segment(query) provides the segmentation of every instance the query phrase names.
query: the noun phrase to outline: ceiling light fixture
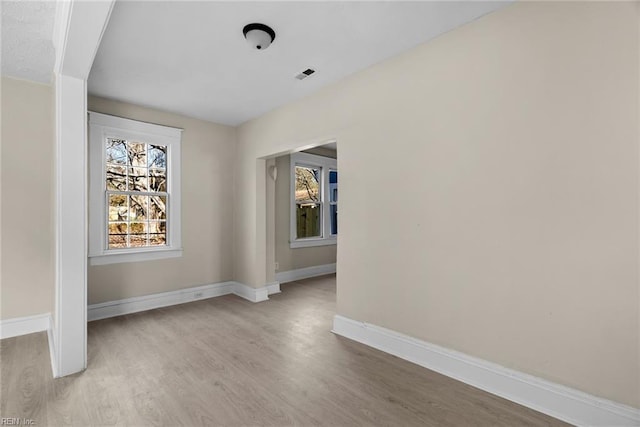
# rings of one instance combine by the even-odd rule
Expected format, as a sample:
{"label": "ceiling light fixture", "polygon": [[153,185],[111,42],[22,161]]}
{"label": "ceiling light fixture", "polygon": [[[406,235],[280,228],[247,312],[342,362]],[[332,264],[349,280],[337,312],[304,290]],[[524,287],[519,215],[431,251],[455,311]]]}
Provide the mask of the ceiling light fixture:
{"label": "ceiling light fixture", "polygon": [[275,38],[275,32],[269,26],[259,23],[252,23],[247,25],[243,29],[243,33],[246,39],[250,44],[254,48],[258,50],[263,50],[269,47]]}

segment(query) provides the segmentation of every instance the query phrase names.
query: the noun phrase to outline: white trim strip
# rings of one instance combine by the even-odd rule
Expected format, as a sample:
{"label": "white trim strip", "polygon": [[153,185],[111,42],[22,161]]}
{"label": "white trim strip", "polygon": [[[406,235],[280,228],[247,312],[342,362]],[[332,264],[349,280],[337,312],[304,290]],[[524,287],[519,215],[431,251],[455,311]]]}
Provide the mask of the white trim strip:
{"label": "white trim strip", "polygon": [[164,125],[140,121],[122,117],[89,111],[89,124],[97,124],[97,125],[138,132],[149,133],[149,134],[165,136],[172,138],[180,138],[183,131],[183,129]]}
{"label": "white trim strip", "polygon": [[52,318],[50,313],[44,313],[44,314],[8,319],[0,321],[0,339],[10,338],[12,337],[50,330],[52,322]]}
{"label": "white trim strip", "polygon": [[47,331],[49,348],[50,359],[52,371],[53,378],[57,378],[59,377],[57,369],[57,361],[56,357],[57,357],[55,340],[56,334],[54,330],[54,325],[52,317],[50,315],[50,327]]}
{"label": "white trim strip", "polygon": [[107,253],[104,255],[89,256],[89,261],[90,265],[104,265],[117,263],[136,262],[155,260],[180,257],[184,254],[182,249],[157,249],[159,250],[134,251],[130,253],[119,253],[115,254],[111,253]]}
{"label": "white trim strip", "polygon": [[400,333],[377,326],[353,320],[336,314],[332,328],[334,333],[396,356],[496,395],[572,424],[590,426],[640,426],[640,410],[598,397],[477,358],[404,335]]}
{"label": "white trim strip", "polygon": [[260,288],[255,288],[233,281],[219,283],[148,295],[89,305],[88,310],[88,321],[92,321],[164,307],[231,294],[235,294],[252,302],[259,302],[268,300],[268,294],[279,293],[279,283],[275,282]]}
{"label": "white trim strip", "polygon": [[293,241],[289,243],[291,249],[310,247],[326,246],[335,245],[337,244],[337,236],[332,236],[325,238],[316,238],[300,239]]}
{"label": "white trim strip", "polygon": [[293,270],[280,272],[276,273],[276,280],[280,283],[285,283],[298,280],[329,274],[336,273],[336,263],[331,263],[333,264],[328,264],[315,266]]}

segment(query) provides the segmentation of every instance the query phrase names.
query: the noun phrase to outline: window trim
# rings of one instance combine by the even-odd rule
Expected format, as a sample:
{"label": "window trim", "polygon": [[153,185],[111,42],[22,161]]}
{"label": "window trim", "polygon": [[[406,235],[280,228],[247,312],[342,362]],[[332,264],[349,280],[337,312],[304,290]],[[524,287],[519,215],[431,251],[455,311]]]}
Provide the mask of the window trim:
{"label": "window trim", "polygon": [[[337,245],[337,234],[331,235],[330,216],[329,171],[338,171],[337,160],[332,158],[305,153],[298,152],[290,154],[290,244],[290,248],[314,247],[318,246]],[[312,167],[321,168],[321,195],[322,217],[322,236],[297,239],[296,209],[295,194],[295,166]]]}
{"label": "window trim", "polygon": [[[181,129],[123,118],[95,112],[89,112],[89,258],[91,266],[127,262],[134,262],[169,258],[182,256],[181,225],[181,193]],[[104,182],[106,171],[104,142],[107,137],[127,140],[136,139],[147,143],[167,146],[167,191],[169,198],[167,217],[167,246],[119,249],[106,249],[107,214]]]}

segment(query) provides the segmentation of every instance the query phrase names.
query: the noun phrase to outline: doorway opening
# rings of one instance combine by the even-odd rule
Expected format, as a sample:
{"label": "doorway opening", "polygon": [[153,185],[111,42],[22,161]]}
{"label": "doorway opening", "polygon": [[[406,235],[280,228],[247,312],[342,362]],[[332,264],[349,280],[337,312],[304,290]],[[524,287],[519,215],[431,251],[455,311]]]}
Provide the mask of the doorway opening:
{"label": "doorway opening", "polygon": [[285,283],[306,278],[336,273],[336,263],[338,235],[339,178],[337,141],[333,141],[311,148],[306,147],[297,151],[272,156],[266,160],[266,171],[268,175],[266,180],[267,252],[266,266],[268,282]]}

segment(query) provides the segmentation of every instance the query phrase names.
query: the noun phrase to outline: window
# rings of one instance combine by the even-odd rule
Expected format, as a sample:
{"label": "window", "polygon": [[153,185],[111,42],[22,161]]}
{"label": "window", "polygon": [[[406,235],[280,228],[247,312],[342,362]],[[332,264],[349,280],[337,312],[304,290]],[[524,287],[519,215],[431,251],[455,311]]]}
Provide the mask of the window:
{"label": "window", "polygon": [[330,210],[330,235],[337,235],[337,219],[338,211],[337,207],[338,199],[338,174],[337,170],[329,170],[329,190],[330,198],[329,196]]}
{"label": "window", "polygon": [[89,254],[92,264],[102,264],[148,260],[179,256],[182,252],[180,230],[180,146],[181,130],[97,113],[90,112],[90,210],[89,217],[90,237]]}
{"label": "window", "polygon": [[291,155],[291,235],[290,244],[291,248],[336,244],[337,239],[338,197],[338,177],[337,164],[335,159],[303,153],[296,153]]}

